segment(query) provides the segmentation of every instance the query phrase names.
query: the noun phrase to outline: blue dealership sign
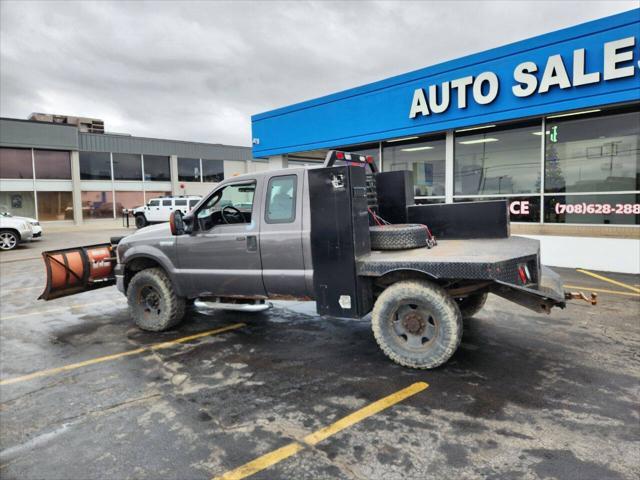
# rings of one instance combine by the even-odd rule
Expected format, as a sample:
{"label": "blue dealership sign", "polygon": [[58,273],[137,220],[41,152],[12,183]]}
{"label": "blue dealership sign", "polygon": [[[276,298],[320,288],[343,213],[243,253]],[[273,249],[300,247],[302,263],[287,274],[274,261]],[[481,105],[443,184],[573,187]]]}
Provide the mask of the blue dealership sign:
{"label": "blue dealership sign", "polygon": [[334,94],[252,116],[253,154],[258,157],[388,139],[565,111],[640,100],[640,8],[529,39]]}

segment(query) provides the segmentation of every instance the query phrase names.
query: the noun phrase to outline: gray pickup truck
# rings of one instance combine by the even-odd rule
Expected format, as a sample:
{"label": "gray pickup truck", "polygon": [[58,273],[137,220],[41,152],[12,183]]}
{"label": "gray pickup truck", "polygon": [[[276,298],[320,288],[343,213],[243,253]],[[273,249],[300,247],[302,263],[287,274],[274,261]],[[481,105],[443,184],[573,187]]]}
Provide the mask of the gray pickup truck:
{"label": "gray pickup truck", "polygon": [[[126,297],[132,318],[142,330],[163,331],[181,323],[189,306],[196,298],[209,304],[252,311],[267,308],[269,299],[315,300],[319,314],[358,319],[371,313],[373,335],[385,354],[400,365],[416,368],[434,368],[448,361],[461,342],[463,320],[478,312],[491,292],[536,311],[548,313],[552,306],[564,307],[567,297],[556,274],[540,265],[538,241],[509,235],[508,207],[502,202],[444,205],[413,205],[412,181],[408,172],[378,172],[369,158],[333,150],[322,167],[259,172],[226,179],[184,216],[175,213],[169,223],[147,227],[111,243],[43,253],[49,282],[41,298],[47,300],[115,284]],[[490,222],[478,224],[478,207],[494,213]],[[441,235],[436,242],[434,235],[434,227]]]}

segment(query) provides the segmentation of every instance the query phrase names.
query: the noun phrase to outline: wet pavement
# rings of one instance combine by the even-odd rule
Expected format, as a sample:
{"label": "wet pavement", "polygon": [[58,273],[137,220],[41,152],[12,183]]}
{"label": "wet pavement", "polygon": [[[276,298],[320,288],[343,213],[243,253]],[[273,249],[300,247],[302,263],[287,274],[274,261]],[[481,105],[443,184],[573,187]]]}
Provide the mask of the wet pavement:
{"label": "wet pavement", "polygon": [[[374,341],[369,322],[317,317],[313,303],[277,303],[269,312],[253,314],[191,309],[184,324],[166,333],[149,333],[138,330],[128,318],[125,299],[112,287],[46,303],[34,300],[41,292],[43,270],[40,260],[4,261],[0,260],[0,478],[6,479],[210,479],[293,443],[303,446],[298,451],[256,471],[254,479],[364,479],[485,478],[632,479],[640,469],[640,295],[638,276],[594,272],[625,287],[574,270],[558,269],[567,284],[601,290],[597,308],[575,302],[549,316],[537,314],[492,296],[483,310],[465,324],[462,346],[447,364],[433,371],[415,371],[395,365],[382,354]],[[427,382],[425,389],[312,445],[304,437],[416,382]],[[212,333],[178,343],[170,342],[202,332]]]}

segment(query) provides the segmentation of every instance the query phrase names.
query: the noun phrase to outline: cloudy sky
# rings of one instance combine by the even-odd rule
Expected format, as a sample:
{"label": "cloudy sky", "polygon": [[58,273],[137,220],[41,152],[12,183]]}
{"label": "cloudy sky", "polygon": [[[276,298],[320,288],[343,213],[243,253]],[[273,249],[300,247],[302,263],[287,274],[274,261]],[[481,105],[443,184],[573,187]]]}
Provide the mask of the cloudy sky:
{"label": "cloudy sky", "polygon": [[33,111],[104,118],[107,130],[137,135],[250,146],[250,115],[391,76],[589,20],[638,7],[638,1],[453,1],[367,2],[233,1],[63,2],[0,1],[0,117],[26,118]]}

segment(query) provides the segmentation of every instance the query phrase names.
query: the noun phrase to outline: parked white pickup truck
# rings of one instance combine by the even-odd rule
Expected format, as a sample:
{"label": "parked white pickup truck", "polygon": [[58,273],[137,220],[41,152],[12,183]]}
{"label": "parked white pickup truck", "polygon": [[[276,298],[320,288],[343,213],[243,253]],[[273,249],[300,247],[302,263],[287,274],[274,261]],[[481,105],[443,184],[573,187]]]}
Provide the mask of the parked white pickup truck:
{"label": "parked white pickup truck", "polygon": [[168,222],[172,212],[176,211],[180,211],[183,215],[189,212],[200,200],[200,196],[169,196],[165,197],[161,197],[149,200],[145,206],[141,206],[132,210],[137,228],[142,228],[153,223],[157,223]]}

